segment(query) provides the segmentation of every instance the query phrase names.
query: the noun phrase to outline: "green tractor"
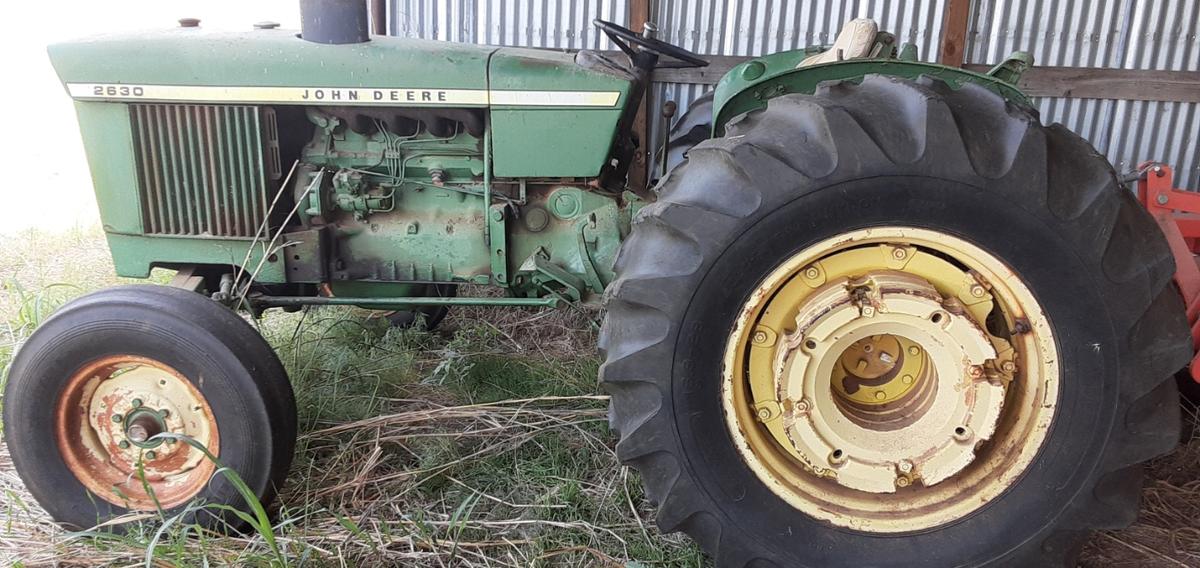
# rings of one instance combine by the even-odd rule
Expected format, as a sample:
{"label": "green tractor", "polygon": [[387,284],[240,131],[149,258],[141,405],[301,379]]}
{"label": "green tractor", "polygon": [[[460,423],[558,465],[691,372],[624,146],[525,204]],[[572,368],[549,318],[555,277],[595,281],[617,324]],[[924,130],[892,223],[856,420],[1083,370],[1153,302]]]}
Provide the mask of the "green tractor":
{"label": "green tractor", "polygon": [[[76,299],[47,320],[17,352],[4,393],[5,437],[17,470],[42,507],[65,526],[90,527],[131,511],[180,511],[196,500],[240,510],[247,503],[209,457],[236,471],[260,500],[269,501],[286,478],[297,430],[292,388],[277,356],[238,312],[345,304],[394,312],[401,323],[428,322],[457,305],[553,306],[604,302],[601,379],[620,458],[639,471],[663,531],[686,531],[723,567],[1068,565],[1091,530],[1126,526],[1137,514],[1142,462],[1173,449],[1180,435],[1175,374],[1193,351],[1168,241],[1107,161],[1084,140],[1059,125],[1044,126],[1015,82],[1031,60],[1019,52],[986,74],[931,64],[868,21],[853,21],[832,45],[772,54],[738,64],[721,79],[712,98],[710,135],[651,187],[629,187],[627,173],[641,147],[631,125],[656,68],[706,66],[705,58],[610,22],[594,22],[623,52],[561,51],[464,45],[368,35],[363,1],[303,0],[301,33],[263,24],[243,33],[209,33],[190,20],[170,31],[94,38],[51,46],[50,56],[76,107],[108,243],[119,275],[146,278],[156,266],[179,271],[171,286],[122,286]],[[459,284],[493,285],[507,294],[465,298],[454,293]],[[233,513],[193,519],[213,527],[239,524]]]}

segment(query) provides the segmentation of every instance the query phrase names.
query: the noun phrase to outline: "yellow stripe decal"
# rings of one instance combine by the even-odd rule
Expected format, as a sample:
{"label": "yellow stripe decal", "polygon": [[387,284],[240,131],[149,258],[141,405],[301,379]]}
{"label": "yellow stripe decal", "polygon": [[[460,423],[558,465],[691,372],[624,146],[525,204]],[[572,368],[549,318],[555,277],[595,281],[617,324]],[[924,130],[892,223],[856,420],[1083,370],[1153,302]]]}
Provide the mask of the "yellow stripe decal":
{"label": "yellow stripe decal", "polygon": [[616,106],[620,95],[618,91],[544,91],[386,88],[203,86],[152,85],[100,83],[68,83],[67,87],[71,97],[78,100],[111,101],[265,103],[300,103],[330,105],[442,106],[457,105],[483,106],[487,105],[544,107],[551,106],[612,108]]}

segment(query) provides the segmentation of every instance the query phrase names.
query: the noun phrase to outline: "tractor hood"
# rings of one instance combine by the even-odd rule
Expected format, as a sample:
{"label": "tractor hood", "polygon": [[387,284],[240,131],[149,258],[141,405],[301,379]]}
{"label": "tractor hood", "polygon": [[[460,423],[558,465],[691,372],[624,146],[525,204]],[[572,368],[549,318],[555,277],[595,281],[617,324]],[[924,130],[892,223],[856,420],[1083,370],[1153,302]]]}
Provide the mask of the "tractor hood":
{"label": "tractor hood", "polygon": [[[497,48],[404,38],[376,37],[369,42],[341,45],[318,44],[300,39],[294,30],[269,29],[250,32],[209,32],[199,28],[179,28],[170,30],[93,37],[49,46],[50,59],[72,96],[79,100],[183,100],[223,100],[227,102],[274,102],[311,103],[320,94],[324,104],[343,102],[352,105],[351,89],[360,104],[383,103],[394,105],[412,95],[419,104],[427,89],[442,91],[440,104],[470,106],[486,104],[488,58]],[[139,94],[131,90],[105,91],[111,85],[142,87]],[[386,89],[401,89],[399,94]]]}
{"label": "tractor hood", "polygon": [[330,45],[301,40],[294,30],[266,29],[249,32],[208,32],[195,27],[134,34],[100,36],[53,45],[49,49],[51,60],[71,96],[77,100],[171,102],[205,102],[343,105],[551,107],[615,109],[628,90],[630,79],[608,69],[576,65],[574,55],[559,51],[509,48],[381,36],[362,43]]}
{"label": "tractor hood", "polygon": [[332,45],[303,40],[294,30],[264,29],[242,32],[211,32],[195,26],[168,30],[101,36],[52,45],[48,52],[58,75],[76,102],[83,128],[114,103],[144,103],[355,106],[487,108],[493,146],[493,173],[498,177],[592,177],[598,174],[612,147],[619,119],[634,82],[614,64],[601,62],[562,51],[495,47],[374,35],[367,42]]}

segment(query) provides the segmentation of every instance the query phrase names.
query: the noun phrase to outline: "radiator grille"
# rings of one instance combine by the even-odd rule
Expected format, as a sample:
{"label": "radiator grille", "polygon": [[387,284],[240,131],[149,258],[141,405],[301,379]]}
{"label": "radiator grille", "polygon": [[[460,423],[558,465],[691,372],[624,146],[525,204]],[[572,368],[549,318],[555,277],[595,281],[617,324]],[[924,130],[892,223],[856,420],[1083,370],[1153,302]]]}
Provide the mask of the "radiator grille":
{"label": "radiator grille", "polygon": [[[263,121],[269,110],[254,106],[171,104],[135,104],[130,106],[137,174],[145,232],[155,234],[254,237],[267,215],[268,160],[274,161],[270,169],[278,169],[277,141],[264,138]],[[270,127],[267,137],[274,136],[273,116],[267,116]]]}

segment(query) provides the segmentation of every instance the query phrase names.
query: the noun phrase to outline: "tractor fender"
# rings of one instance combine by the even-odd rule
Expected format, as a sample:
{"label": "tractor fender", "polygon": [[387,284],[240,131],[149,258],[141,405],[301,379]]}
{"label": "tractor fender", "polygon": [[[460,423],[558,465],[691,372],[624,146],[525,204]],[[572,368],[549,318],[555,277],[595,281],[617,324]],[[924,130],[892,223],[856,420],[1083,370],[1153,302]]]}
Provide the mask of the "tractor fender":
{"label": "tractor fender", "polygon": [[732,119],[749,111],[764,108],[768,100],[786,94],[813,94],[819,84],[829,81],[857,81],[868,75],[874,74],[914,79],[924,75],[939,79],[955,89],[974,83],[994,92],[1009,102],[1025,107],[1032,107],[1030,99],[1015,86],[993,75],[973,72],[965,69],[932,63],[894,59],[855,59],[798,67],[803,60],[812,54],[810,50],[793,50],[751,59],[735,66],[720,79],[714,91],[713,106],[713,137],[723,136],[726,124]]}

